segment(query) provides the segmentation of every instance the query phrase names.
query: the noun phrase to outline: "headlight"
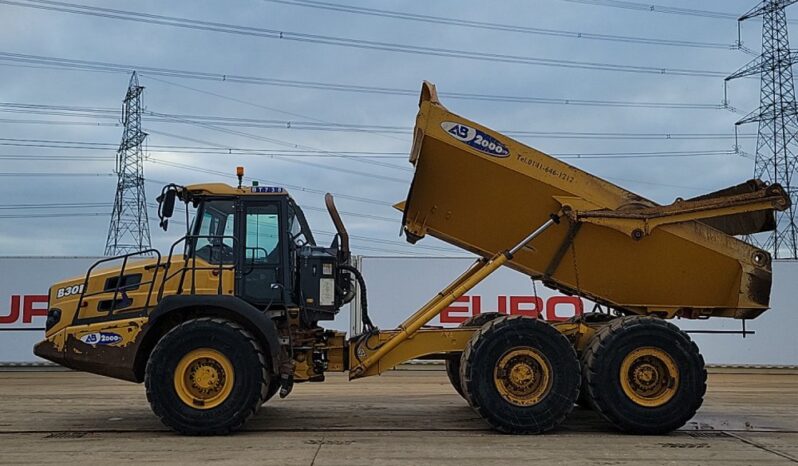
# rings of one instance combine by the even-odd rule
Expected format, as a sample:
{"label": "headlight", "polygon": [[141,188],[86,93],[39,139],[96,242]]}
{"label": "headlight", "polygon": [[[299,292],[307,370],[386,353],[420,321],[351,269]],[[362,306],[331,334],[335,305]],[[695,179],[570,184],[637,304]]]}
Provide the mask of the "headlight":
{"label": "headlight", "polygon": [[46,330],[49,331],[53,327],[60,321],[62,312],[60,309],[52,308],[48,310],[46,322]]}

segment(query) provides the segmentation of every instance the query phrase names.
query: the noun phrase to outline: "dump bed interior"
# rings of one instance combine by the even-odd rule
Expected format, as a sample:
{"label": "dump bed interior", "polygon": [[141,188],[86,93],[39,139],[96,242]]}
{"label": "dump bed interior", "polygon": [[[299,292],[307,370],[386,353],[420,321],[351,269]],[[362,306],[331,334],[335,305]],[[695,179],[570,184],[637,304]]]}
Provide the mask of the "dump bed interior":
{"label": "dump bed interior", "polygon": [[[655,203],[449,111],[439,102],[433,85],[424,83],[410,160],[415,167],[414,179],[405,202],[396,205],[404,211],[403,225],[408,239],[413,242],[427,234],[484,257],[489,257],[510,247],[551,216],[561,211],[563,198],[577,199],[592,208],[622,211],[655,207]],[[692,221],[661,226],[639,240],[614,229],[592,224],[575,225],[564,219],[512,257],[509,266],[566,293],[578,293],[610,307],[632,313],[655,313],[665,316],[697,317],[710,315],[743,318],[754,318],[768,308],[771,283],[770,260],[761,261],[763,251],[702,222]]]}

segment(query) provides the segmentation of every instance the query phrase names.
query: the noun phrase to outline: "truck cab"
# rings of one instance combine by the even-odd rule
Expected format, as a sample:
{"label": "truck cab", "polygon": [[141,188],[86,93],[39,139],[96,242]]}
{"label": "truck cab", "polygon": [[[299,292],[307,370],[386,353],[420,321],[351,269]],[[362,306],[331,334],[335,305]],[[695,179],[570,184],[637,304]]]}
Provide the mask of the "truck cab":
{"label": "truck cab", "polygon": [[[219,183],[183,186],[167,185],[158,198],[160,223],[165,230],[172,223],[186,222],[186,234],[173,243],[165,255],[153,249],[102,259],[89,268],[86,275],[65,280],[50,288],[45,340],[36,345],[34,352],[39,356],[69,367],[138,382],[144,381],[147,361],[158,340],[178,322],[197,317],[226,317],[255,335],[269,359],[270,390],[276,390],[282,383],[288,392],[293,381],[321,380],[330,358],[316,347],[333,336],[343,349],[343,333],[320,330],[317,322],[333,319],[342,306],[354,298],[353,269],[349,267],[348,237],[330,195],[326,201],[338,231],[330,246],[318,246],[302,210],[284,188],[258,185],[235,187]],[[307,340],[309,349],[308,364],[297,374],[289,356],[292,337]],[[185,217],[174,211],[177,204],[185,206]],[[334,358],[343,371],[342,355]]]}
{"label": "truck cab", "polygon": [[[210,266],[232,267],[235,271],[233,294],[257,308],[267,310],[301,307],[311,312],[313,321],[332,319],[342,304],[344,295],[335,296],[336,268],[338,262],[348,262],[348,252],[340,249],[338,236],[330,247],[318,247],[302,210],[282,187],[251,186],[248,193],[231,192],[228,185],[193,185],[185,188],[187,201],[197,206],[195,220],[191,226],[193,241],[189,242],[188,256]],[[339,280],[344,288],[349,288],[345,280]]]}

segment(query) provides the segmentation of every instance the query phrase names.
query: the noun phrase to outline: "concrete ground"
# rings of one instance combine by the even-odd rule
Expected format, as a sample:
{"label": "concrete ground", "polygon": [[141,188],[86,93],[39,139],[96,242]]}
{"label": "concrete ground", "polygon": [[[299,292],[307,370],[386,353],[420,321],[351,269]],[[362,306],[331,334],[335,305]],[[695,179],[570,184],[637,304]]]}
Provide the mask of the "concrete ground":
{"label": "concrete ground", "polygon": [[297,385],[289,398],[271,400],[247,426],[245,431],[229,437],[200,438],[178,436],[166,430],[150,412],[142,386],[81,373],[58,371],[0,371],[0,464],[27,464],[230,463],[292,465],[455,464],[459,465],[538,464],[791,464],[798,463],[798,370],[712,369],[706,400],[698,415],[682,430],[666,436],[645,437],[619,434],[592,412],[577,408],[559,430],[540,436],[509,436],[490,432],[482,421],[451,388],[442,370],[419,369],[394,371],[382,376],[348,383],[343,375],[331,375],[326,383]]}

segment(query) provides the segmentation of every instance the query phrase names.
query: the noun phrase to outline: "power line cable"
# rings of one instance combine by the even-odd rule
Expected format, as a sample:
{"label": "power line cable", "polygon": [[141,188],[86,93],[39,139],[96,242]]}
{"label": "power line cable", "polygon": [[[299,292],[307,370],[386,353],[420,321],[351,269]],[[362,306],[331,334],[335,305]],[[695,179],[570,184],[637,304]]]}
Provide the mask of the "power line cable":
{"label": "power line cable", "polygon": [[34,213],[22,214],[0,214],[0,218],[7,219],[26,219],[41,218],[70,217],[68,218],[77,217],[110,217],[110,212],[104,213],[79,213],[73,212],[71,213],[46,213],[38,214]]}
{"label": "power line cable", "polygon": [[[71,212],[69,213],[37,213],[15,214],[0,214],[0,219],[11,219],[26,220],[54,218],[100,217],[109,217],[111,212]],[[365,250],[374,252],[396,254],[404,256],[422,257],[431,255],[437,257],[438,255],[427,253],[414,252],[406,250],[399,250],[387,248],[361,245],[357,242],[352,242],[353,249],[358,250]],[[156,222],[157,218],[151,218],[150,222]],[[456,251],[444,251],[447,252],[458,252]]]}
{"label": "power line cable", "polygon": [[118,123],[98,122],[75,121],[75,120],[70,121],[56,120],[45,120],[23,119],[12,119],[0,118],[0,123],[5,124],[45,125],[50,126],[77,126],[108,127],[117,127],[122,126]]}
{"label": "power line cable", "polygon": [[[0,172],[0,177],[17,177],[21,178],[28,177],[92,177],[117,176],[112,173],[73,173],[51,172]],[[229,174],[218,171],[172,162],[157,160],[151,158],[147,161],[184,170],[223,176],[229,176]],[[605,177],[606,179],[637,184],[703,191],[704,189],[700,187],[668,184],[651,181],[613,177]],[[316,194],[327,194],[322,190],[284,183],[271,180],[261,180],[267,184],[288,188],[298,191]],[[386,201],[382,201],[345,194],[332,194],[340,198],[389,207],[393,207],[392,203]],[[144,181],[154,183],[161,185],[168,184],[168,182],[149,178]],[[244,177],[248,180],[258,180],[260,178]]]}
{"label": "power line cable", "polygon": [[[409,126],[362,124],[322,121],[287,120],[206,115],[179,114],[165,113],[148,110],[143,113],[149,116],[148,121],[196,124],[210,124],[217,126],[266,128],[305,130],[342,131],[401,133],[408,133],[413,129]],[[116,115],[103,111],[94,111],[88,108],[60,106],[52,106],[58,110],[48,111],[46,105],[33,105],[30,110],[26,109],[23,104],[12,104],[0,103],[0,112],[27,113],[58,116],[75,116],[91,118],[118,119]],[[67,124],[50,120],[1,120],[11,122],[48,124],[52,121],[55,124]],[[508,129],[503,129],[498,132],[509,135],[523,135],[530,132]],[[74,122],[74,124],[83,124],[86,122]],[[293,144],[289,142],[281,141],[285,144]],[[542,132],[534,132],[535,136]],[[332,156],[336,153],[330,151]]]}
{"label": "power line cable", "polygon": [[[318,123],[330,124],[332,122],[309,115],[294,112],[245,100],[232,97],[226,95],[205,90],[172,82],[167,80],[153,77],[150,77],[150,79],[169,85],[195,92],[250,106],[271,111],[278,113],[301,118],[306,118]],[[397,140],[400,140],[397,137],[384,134],[378,134],[379,136]]]}
{"label": "power line cable", "polygon": [[[742,133],[736,135],[732,133],[684,133],[678,132],[658,133],[636,132],[589,132],[502,130],[501,133],[509,137],[522,138],[551,139],[579,139],[624,140],[697,140],[748,139],[756,138],[756,134]],[[239,136],[293,148],[310,148],[310,146],[288,142],[235,130],[204,122],[179,118],[175,118],[175,120],[191,125]],[[334,151],[319,151],[331,157],[338,157],[355,161],[411,172],[411,169],[375,161],[370,159],[355,157]],[[171,135],[167,133],[147,128],[148,132],[165,135],[191,141],[197,141],[188,137]],[[410,128],[398,128],[394,131],[398,134],[410,132]],[[35,123],[48,124],[48,121],[15,121],[19,123]],[[344,131],[346,130],[330,128],[326,131]],[[223,145],[218,145],[216,149],[224,149]],[[91,123],[90,126],[102,126],[95,123]]]}
{"label": "power line cable", "polygon": [[[342,132],[353,131],[385,132],[399,134],[409,134],[413,128],[401,126],[350,124],[339,123],[331,124],[317,124],[312,122],[252,119],[246,118],[199,116],[184,116],[144,112],[161,118],[154,121],[183,123],[254,139],[292,147],[303,147],[300,145],[275,139],[227,129],[225,127],[245,127]],[[497,130],[502,134],[513,137],[529,137],[559,139],[674,139],[722,139],[735,138],[734,134],[718,133],[684,133],[578,132],[527,131],[521,130]],[[115,127],[120,125],[108,123],[54,120],[9,119],[0,119],[0,123],[6,123],[54,125],[111,126]],[[333,151],[323,151],[329,156],[351,159],[351,156]],[[408,172],[413,170],[393,165],[379,164],[391,168],[397,168]],[[182,139],[189,139],[149,129],[152,133],[168,135]],[[737,134],[741,138],[754,138],[755,134]]]}
{"label": "power line cable", "polygon": [[[147,152],[156,153],[203,155],[278,155],[282,157],[329,157],[325,151],[300,150],[281,150],[232,147],[228,148],[193,146],[161,145],[150,145]],[[547,154],[555,157],[565,159],[575,159],[598,158],[604,159],[623,158],[656,158],[725,155],[740,155],[736,150],[715,149],[700,151],[658,151],[642,152],[638,151],[624,152],[585,152],[553,153]],[[104,151],[115,148],[113,144],[84,141],[52,140],[11,138],[0,138],[0,146],[28,147],[35,148],[77,150],[97,150]],[[382,151],[338,151],[347,155],[384,159],[407,159],[407,154],[403,152]],[[9,155],[0,157],[22,158],[28,155]],[[755,135],[746,135],[742,136],[748,138]]]}
{"label": "power line cable", "polygon": [[735,50],[740,47],[735,43],[730,44],[711,42],[691,41],[592,33],[523,26],[495,22],[479,21],[412,13],[400,11],[361,7],[347,4],[306,0],[264,0],[273,3],[363,15],[375,17],[381,17],[435,24],[440,24],[477,29],[538,35],[589,40],[595,40],[638,44]]}
{"label": "power line cable", "polygon": [[[178,121],[203,128],[256,140],[267,142],[284,147],[313,150],[321,150],[311,146],[284,141],[279,139],[271,138],[221,127],[213,124],[190,120],[176,116],[169,116],[169,118]],[[412,170],[395,166],[395,165],[373,160],[353,158],[345,154],[337,153],[334,151],[324,151],[332,157],[339,157],[361,163],[398,169],[408,171]]]}
{"label": "power line cable", "polygon": [[17,178],[36,177],[112,177],[117,175],[113,173],[86,173],[42,172],[0,172],[0,177],[13,177]]}
{"label": "power line cable", "polygon": [[434,56],[501,63],[621,72],[700,77],[726,77],[729,73],[710,70],[704,70],[578,61],[549,58],[524,56],[411,45],[286,31],[188,19],[177,17],[106,8],[80,4],[45,0],[24,0],[20,1],[0,0],[2,4],[82,15],[207,31],[316,44],[429,56]]}
{"label": "power line cable", "polygon": [[[719,110],[728,108],[722,103],[670,102],[661,102],[583,99],[502,95],[458,92],[438,92],[439,96],[449,99],[513,103],[562,105],[581,106],[635,108],[674,109],[707,110]],[[315,82],[296,80],[273,80],[273,82],[263,82],[259,84],[288,87],[367,94],[407,96],[418,96],[418,90],[397,88],[354,85],[337,83]],[[149,79],[177,87],[255,107],[268,109],[287,114],[296,115],[292,113],[218,93],[173,82],[152,76],[148,76]]]}
{"label": "power line cable", "polygon": [[[698,9],[675,7],[669,6],[628,1],[612,0],[562,0],[571,3],[576,3],[616,8],[646,12],[698,17],[729,20],[736,20],[742,15],[731,13]],[[790,20],[789,23],[796,23],[796,20]]]}
{"label": "power line cable", "polygon": [[[0,211],[15,210],[34,210],[57,209],[88,208],[107,207],[107,203],[54,203],[50,204],[0,204]],[[354,235],[352,239],[373,243],[434,251],[450,252],[458,252],[452,248],[440,247],[425,245],[417,245],[413,246],[402,242],[367,236]],[[48,213],[34,213],[21,214],[0,214],[0,218],[15,218],[19,219],[28,218],[67,217],[107,216],[111,213],[97,212]],[[357,245],[361,249],[369,249],[387,252],[406,254],[410,252],[376,247],[366,247]],[[344,215],[353,216],[359,216],[379,219],[381,217],[371,216],[364,214],[354,214],[350,212],[340,212]],[[328,236],[335,236],[336,233],[321,230],[317,230],[313,233]],[[303,205],[303,210],[317,210]],[[148,208],[158,208],[153,204],[148,204]],[[397,219],[390,219],[395,223]]]}
{"label": "power line cable", "polygon": [[[155,76],[164,76],[177,78],[241,84],[262,85],[331,91],[385,95],[410,96],[418,96],[418,89],[410,89],[295,80],[184,70],[167,68],[72,59],[6,52],[0,52],[0,60],[14,64],[25,63],[44,64],[49,65],[47,69],[67,69],[90,72],[121,73],[127,74],[132,70],[138,70],[140,75],[146,75],[150,80]],[[726,108],[723,104],[683,102],[646,102],[611,100],[602,100],[503,95],[459,92],[440,92],[441,97],[464,100],[515,103],[526,103],[610,107],[695,109],[718,110]]]}
{"label": "power line cable", "polygon": [[[35,210],[58,209],[75,209],[88,208],[107,207],[109,203],[91,202],[73,202],[69,203],[32,203],[10,204],[0,204],[0,210]],[[381,216],[359,212],[343,211],[338,212],[345,217],[353,217],[393,223],[397,223],[400,219]],[[303,206],[301,210],[327,213],[327,209],[311,206]],[[157,208],[157,204],[148,203],[148,207],[153,208]]]}
{"label": "power line cable", "polygon": [[46,204],[0,204],[0,210],[25,210],[32,209],[36,210],[45,209],[90,208],[103,207],[107,207],[109,203],[48,203]]}
{"label": "power line cable", "polygon": [[[549,155],[562,160],[590,160],[641,159],[688,158],[715,156],[734,156],[741,155],[732,150],[716,150],[714,151],[683,151],[640,153],[635,152],[621,153],[599,153],[591,154],[571,153],[564,155],[554,153]],[[31,154],[0,155],[0,160],[30,161],[70,161],[103,162],[113,160],[112,156],[49,155]],[[208,155],[229,155],[225,152],[211,153],[205,153],[158,151],[152,151],[148,152],[162,152],[181,155],[185,154],[197,156]],[[288,157],[306,158],[311,157],[324,157],[323,155],[305,154],[276,154],[283,158]],[[243,153],[235,155],[271,157],[275,154]],[[376,158],[407,159],[406,155],[400,156],[387,156]]]}
{"label": "power line cable", "polygon": [[[161,160],[150,157],[146,160],[149,162],[180,169],[226,177],[232,177],[229,173],[170,161]],[[322,195],[326,194],[326,191],[320,189],[297,185],[260,178],[255,178],[247,176],[244,178],[250,181],[256,180],[266,184],[283,187],[298,191]],[[335,196],[344,199],[388,207],[392,207],[393,203],[365,197],[338,193],[331,193]]]}

